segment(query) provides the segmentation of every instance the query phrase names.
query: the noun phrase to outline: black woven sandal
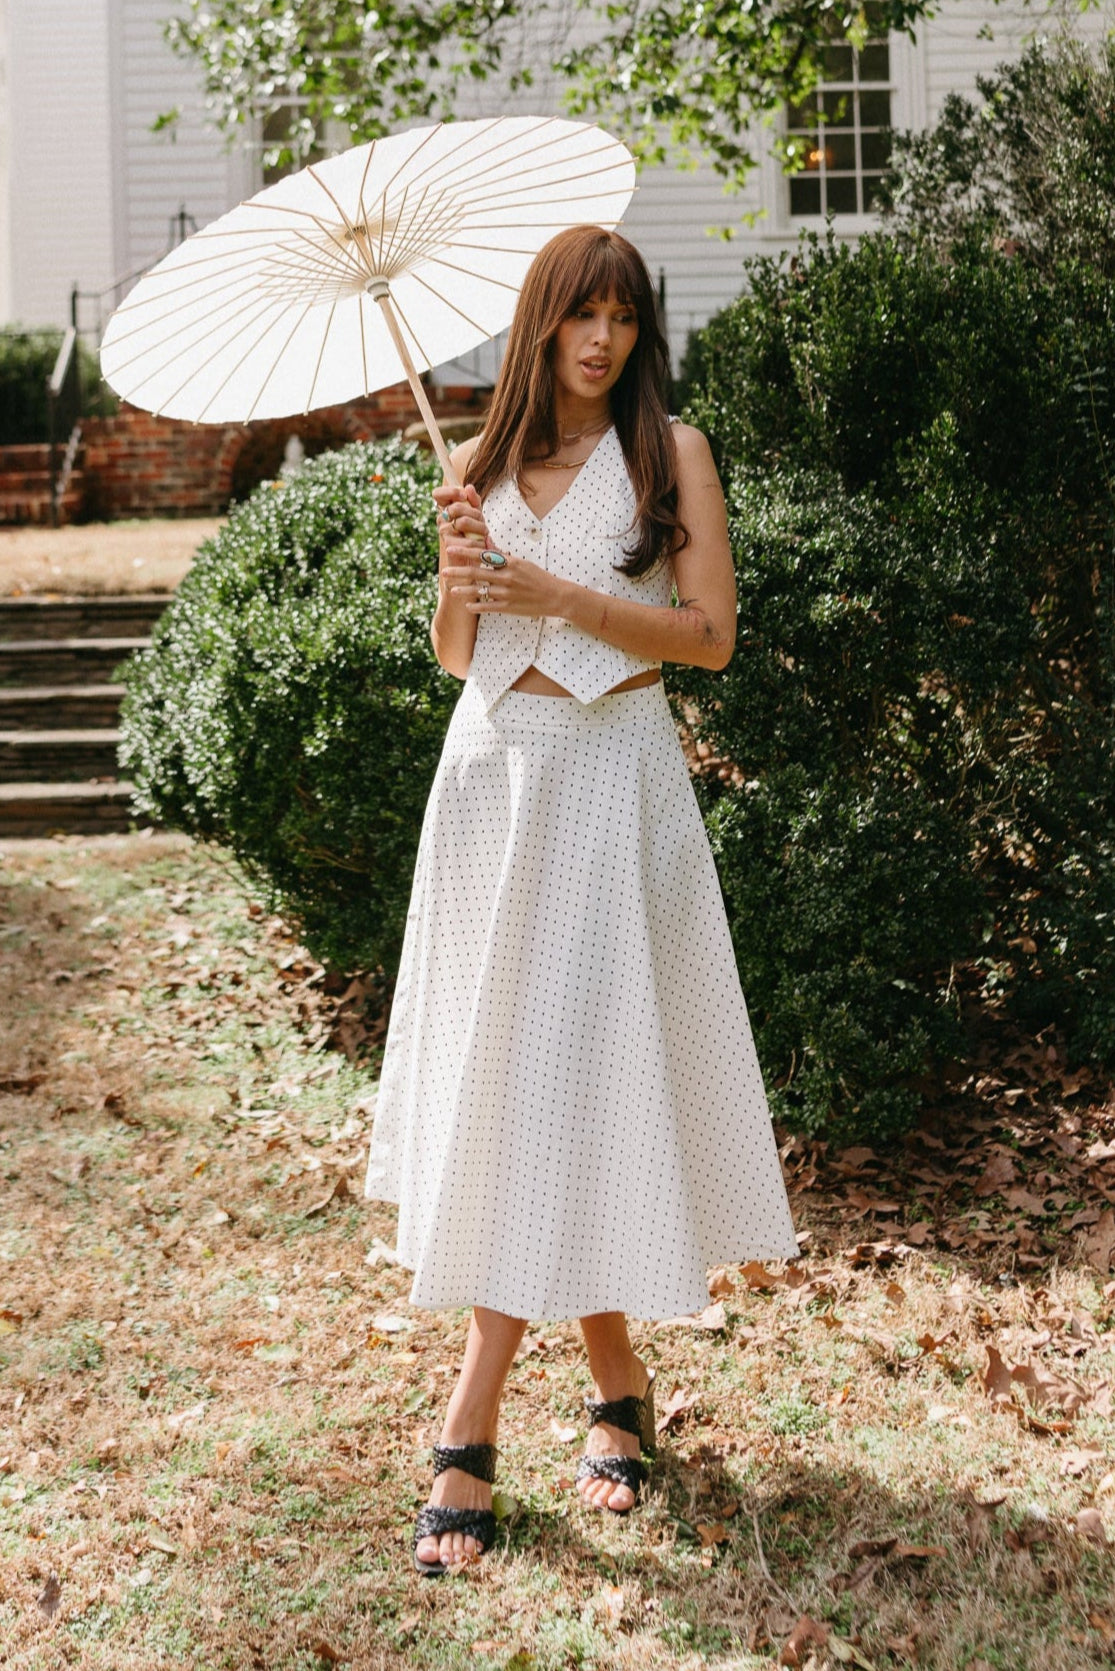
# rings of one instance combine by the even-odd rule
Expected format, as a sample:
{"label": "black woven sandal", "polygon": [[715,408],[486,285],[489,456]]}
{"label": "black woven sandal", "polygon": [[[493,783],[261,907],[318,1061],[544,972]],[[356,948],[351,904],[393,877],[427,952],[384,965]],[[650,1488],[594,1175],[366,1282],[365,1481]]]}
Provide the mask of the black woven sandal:
{"label": "black woven sandal", "polygon": [[[415,1569],[424,1577],[442,1576],[448,1569],[442,1561],[431,1563],[420,1561],[416,1553],[417,1543],[427,1537],[458,1531],[482,1544],[481,1555],[491,1547],[496,1535],[496,1519],[492,1510],[466,1509],[427,1504],[417,1515],[412,1543]],[[434,1476],[454,1467],[489,1484],[494,1482],[497,1453],[496,1447],[488,1444],[469,1444],[457,1446],[438,1445],[433,1448]]]}
{"label": "black woven sandal", "polygon": [[[650,1368],[647,1391],[641,1398],[632,1395],[613,1401],[584,1400],[590,1428],[603,1422],[638,1437],[642,1453],[652,1457],[656,1454],[656,1434],[654,1408],[655,1371]],[[649,1476],[649,1469],[641,1459],[617,1455],[586,1455],[581,1458],[575,1481],[591,1477],[608,1479],[631,1490],[637,1503],[641,1486]],[[608,1510],[622,1515],[630,1510]]]}

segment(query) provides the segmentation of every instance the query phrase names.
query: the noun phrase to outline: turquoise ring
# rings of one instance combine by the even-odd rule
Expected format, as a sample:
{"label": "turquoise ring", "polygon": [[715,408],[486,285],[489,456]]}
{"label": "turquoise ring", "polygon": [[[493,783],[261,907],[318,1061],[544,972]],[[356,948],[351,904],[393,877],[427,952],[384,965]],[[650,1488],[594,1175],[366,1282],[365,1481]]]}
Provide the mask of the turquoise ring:
{"label": "turquoise ring", "polygon": [[485,549],[480,552],[480,562],[486,568],[494,570],[502,569],[507,566],[507,559],[504,554],[493,550]]}

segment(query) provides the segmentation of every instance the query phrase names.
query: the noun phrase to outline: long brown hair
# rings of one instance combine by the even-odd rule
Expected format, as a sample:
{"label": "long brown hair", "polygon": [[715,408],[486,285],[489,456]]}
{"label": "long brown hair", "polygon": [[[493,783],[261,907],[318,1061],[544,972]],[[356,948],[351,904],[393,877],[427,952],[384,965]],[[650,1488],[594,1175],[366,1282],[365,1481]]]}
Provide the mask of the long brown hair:
{"label": "long brown hair", "polygon": [[690,538],[677,516],[676,460],[664,394],[668,372],[668,350],[659,325],[650,276],[639,252],[624,237],[597,226],[580,226],[562,232],[547,243],[531,262],[520,294],[484,431],[466,472],[481,497],[505,475],[521,483],[528,456],[555,452],[559,444],[552,370],[554,342],[560,324],[591,298],[612,296],[635,311],[639,329],[634,347],[611,393],[611,411],[634,490],[636,510],[622,571],[635,577],[646,573],[660,558],[686,546]]}

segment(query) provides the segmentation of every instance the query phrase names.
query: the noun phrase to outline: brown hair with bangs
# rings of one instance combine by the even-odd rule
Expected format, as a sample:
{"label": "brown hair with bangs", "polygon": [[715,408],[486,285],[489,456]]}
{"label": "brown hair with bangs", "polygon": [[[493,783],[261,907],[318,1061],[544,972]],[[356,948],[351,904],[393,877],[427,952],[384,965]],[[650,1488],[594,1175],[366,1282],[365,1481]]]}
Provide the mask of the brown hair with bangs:
{"label": "brown hair with bangs", "polygon": [[597,226],[582,226],[563,231],[545,245],[530,265],[520,294],[484,431],[466,472],[481,497],[499,480],[510,475],[520,484],[529,458],[552,454],[559,446],[552,367],[555,336],[562,322],[593,297],[611,297],[634,310],[639,325],[636,342],[610,397],[612,415],[635,493],[636,511],[631,527],[634,537],[621,570],[632,576],[644,575],[661,558],[687,546],[690,537],[677,516],[676,462],[664,394],[668,372],[668,352],[659,324],[650,276],[639,252],[624,237]]}

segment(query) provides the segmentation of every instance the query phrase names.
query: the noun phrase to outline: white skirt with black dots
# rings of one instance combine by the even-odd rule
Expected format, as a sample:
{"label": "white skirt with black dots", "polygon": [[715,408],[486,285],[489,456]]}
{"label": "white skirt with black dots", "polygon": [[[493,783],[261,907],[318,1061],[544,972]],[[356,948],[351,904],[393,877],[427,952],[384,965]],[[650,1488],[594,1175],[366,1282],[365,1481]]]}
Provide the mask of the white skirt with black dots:
{"label": "white skirt with black dots", "polygon": [[659,683],[593,701],[508,692],[487,715],[477,690],[467,683],[452,719],[426,812],[375,1115],[365,1194],[399,1204],[398,1254],[414,1274],[411,1302],[424,1307],[486,1306],[523,1319],[558,1319],[617,1309],[647,1320],[693,1312],[708,1303],[706,1270],[715,1263],[795,1256],[798,1250],[714,864],[663,686]]}

